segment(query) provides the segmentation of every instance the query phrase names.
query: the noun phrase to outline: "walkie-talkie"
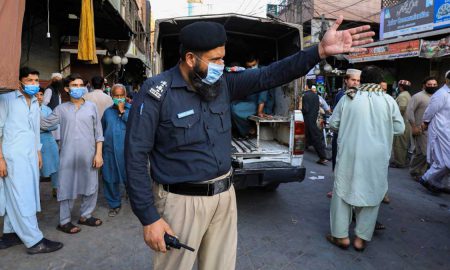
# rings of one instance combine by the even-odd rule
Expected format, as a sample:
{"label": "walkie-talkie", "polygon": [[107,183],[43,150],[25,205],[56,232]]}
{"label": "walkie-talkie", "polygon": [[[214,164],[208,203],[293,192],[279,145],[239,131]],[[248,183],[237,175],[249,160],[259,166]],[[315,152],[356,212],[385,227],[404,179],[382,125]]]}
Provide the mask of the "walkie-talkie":
{"label": "walkie-talkie", "polygon": [[192,252],[193,252],[196,250],[184,244],[180,243],[178,239],[174,236],[165,233],[164,237],[164,241],[165,241],[167,247],[171,247],[177,249],[184,248]]}

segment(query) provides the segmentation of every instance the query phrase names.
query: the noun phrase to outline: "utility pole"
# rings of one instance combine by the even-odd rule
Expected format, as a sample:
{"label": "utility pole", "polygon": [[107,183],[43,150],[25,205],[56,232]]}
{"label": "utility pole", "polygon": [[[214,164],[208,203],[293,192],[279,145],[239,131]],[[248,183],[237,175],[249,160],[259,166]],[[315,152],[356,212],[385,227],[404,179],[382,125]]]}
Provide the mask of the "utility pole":
{"label": "utility pole", "polygon": [[322,40],[323,37],[327,29],[325,28],[327,28],[325,19],[325,15],[323,14],[321,14],[321,29],[319,37],[319,41]]}

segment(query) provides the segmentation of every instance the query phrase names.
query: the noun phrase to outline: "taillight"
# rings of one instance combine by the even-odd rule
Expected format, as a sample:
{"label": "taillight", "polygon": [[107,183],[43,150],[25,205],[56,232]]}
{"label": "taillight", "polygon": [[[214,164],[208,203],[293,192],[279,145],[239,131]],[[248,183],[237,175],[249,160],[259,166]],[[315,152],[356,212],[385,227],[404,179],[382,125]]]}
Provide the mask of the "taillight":
{"label": "taillight", "polygon": [[295,121],[294,124],[294,135],[293,150],[293,154],[296,155],[300,155],[304,153],[305,145],[305,127],[304,122],[300,121]]}

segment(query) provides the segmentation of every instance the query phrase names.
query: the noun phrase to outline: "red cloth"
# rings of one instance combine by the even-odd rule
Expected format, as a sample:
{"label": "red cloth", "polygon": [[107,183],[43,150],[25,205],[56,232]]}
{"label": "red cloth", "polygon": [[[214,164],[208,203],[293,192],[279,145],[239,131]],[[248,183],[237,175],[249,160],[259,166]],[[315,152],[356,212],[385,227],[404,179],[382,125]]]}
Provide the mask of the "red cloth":
{"label": "red cloth", "polygon": [[18,88],[21,51],[21,45],[22,25],[25,7],[25,0],[4,0],[0,2],[0,34],[2,41],[0,44],[0,93],[14,90]]}

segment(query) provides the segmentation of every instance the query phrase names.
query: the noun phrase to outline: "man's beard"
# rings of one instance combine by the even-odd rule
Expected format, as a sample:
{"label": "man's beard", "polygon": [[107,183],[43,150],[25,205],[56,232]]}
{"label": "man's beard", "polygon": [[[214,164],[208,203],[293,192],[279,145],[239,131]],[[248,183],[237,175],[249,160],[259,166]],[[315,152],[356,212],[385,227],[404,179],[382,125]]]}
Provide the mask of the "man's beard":
{"label": "man's beard", "polygon": [[210,85],[207,84],[202,81],[202,78],[205,78],[207,74],[205,72],[201,71],[200,66],[196,63],[193,70],[189,71],[189,78],[194,89],[201,98],[204,101],[208,102],[213,100],[219,95],[220,83],[220,79],[216,82],[214,84]]}

